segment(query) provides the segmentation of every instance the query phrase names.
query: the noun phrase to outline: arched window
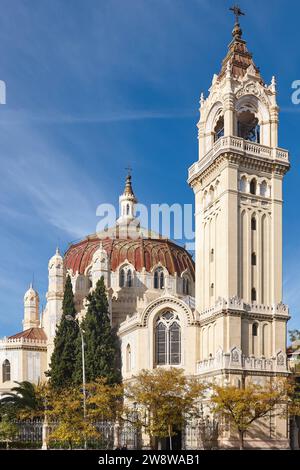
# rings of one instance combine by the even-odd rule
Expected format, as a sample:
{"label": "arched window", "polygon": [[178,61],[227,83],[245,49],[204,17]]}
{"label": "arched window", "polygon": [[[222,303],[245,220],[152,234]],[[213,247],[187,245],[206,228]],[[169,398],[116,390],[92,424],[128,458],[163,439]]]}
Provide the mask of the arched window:
{"label": "arched window", "polygon": [[129,269],[127,272],[127,287],[132,287],[133,285],[133,280],[132,271]]}
{"label": "arched window", "polygon": [[214,131],[214,140],[215,142],[220,138],[224,136],[224,117],[222,116],[220,116],[216,124]]}
{"label": "arched window", "polygon": [[252,336],[255,337],[258,335],[258,325],[257,323],[253,323],[252,326]]}
{"label": "arched window", "polygon": [[245,176],[243,176],[240,180],[240,191],[242,192],[246,192],[247,182],[247,180]]}
{"label": "arched window", "polygon": [[163,269],[161,268],[159,268],[155,270],[154,275],[154,288],[157,289],[163,289],[165,284],[164,273]]}
{"label": "arched window", "polygon": [[3,362],[2,367],[2,381],[3,383],[11,380],[11,367],[10,363],[8,359],[7,359]]}
{"label": "arched window", "polygon": [[183,283],[183,294],[186,295],[190,295],[190,282],[188,277],[184,276],[182,281]]}
{"label": "arched window", "polygon": [[238,115],[238,136],[248,141],[260,143],[260,128],[258,120],[254,114],[247,110],[242,112]]}
{"label": "arched window", "polygon": [[252,266],[256,266],[257,262],[257,259],[256,254],[254,251],[251,256],[251,262]]}
{"label": "arched window", "polygon": [[257,226],[256,222],[256,218],[254,217],[252,217],[251,222],[251,230],[256,231],[256,224]]}
{"label": "arched window", "polygon": [[128,203],[126,206],[126,215],[129,215],[130,209],[130,207]]}
{"label": "arched window", "polygon": [[156,347],[156,365],[177,365],[181,363],[181,330],[178,316],[173,312],[166,312],[159,316],[156,323],[155,339]]}
{"label": "arched window", "polygon": [[159,365],[163,365],[167,363],[167,357],[166,352],[167,348],[166,335],[166,325],[161,322],[157,324],[156,331],[156,363]]}
{"label": "arched window", "polygon": [[77,287],[79,291],[84,290],[85,286],[85,280],[81,275],[78,279],[77,283]]}
{"label": "arched window", "polygon": [[209,192],[209,202],[210,204],[213,203],[214,199],[215,199],[215,195],[213,186],[211,186]]}
{"label": "arched window", "polygon": [[256,193],[257,183],[255,178],[253,178],[250,183],[250,192],[251,194],[256,195]]}
{"label": "arched window", "polygon": [[263,181],[260,186],[260,194],[262,197],[266,197],[267,195],[268,187],[266,181]]}
{"label": "arched window", "polygon": [[120,271],[119,276],[119,285],[121,288],[125,287],[125,271],[123,267]]}
{"label": "arched window", "polygon": [[129,372],[131,371],[131,347],[129,343],[126,348],[126,371]]}
{"label": "arched window", "polygon": [[251,295],[251,299],[252,301],[256,301],[257,300],[257,296],[256,289],[254,288],[252,288]]}

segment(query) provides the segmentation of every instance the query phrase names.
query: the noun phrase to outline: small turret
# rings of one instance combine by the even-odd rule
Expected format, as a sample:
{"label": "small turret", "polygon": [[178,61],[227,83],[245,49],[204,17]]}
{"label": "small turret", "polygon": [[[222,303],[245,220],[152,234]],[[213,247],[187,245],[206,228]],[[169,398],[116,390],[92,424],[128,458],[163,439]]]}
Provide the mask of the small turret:
{"label": "small turret", "polygon": [[57,293],[63,293],[63,282],[64,276],[63,259],[58,248],[57,247],[55,255],[49,260],[48,269],[48,277],[49,281],[48,294]]}
{"label": "small turret", "polygon": [[37,292],[33,288],[31,283],[29,288],[26,292],[24,296],[24,313],[23,326],[23,330],[26,330],[30,328],[39,327],[40,323],[39,318],[39,296]]}
{"label": "small turret", "polygon": [[103,275],[106,286],[109,287],[108,283],[109,279],[109,262],[107,253],[103,246],[102,242],[100,242],[99,248],[94,252],[92,260],[92,266],[91,270],[92,274],[92,287],[95,288],[97,282]]}
{"label": "small turret", "polygon": [[135,196],[132,188],[131,177],[130,173],[128,173],[123,194],[119,196],[120,212],[119,217],[117,221],[119,225],[125,224],[129,224],[133,220],[135,219],[135,207],[138,201]]}

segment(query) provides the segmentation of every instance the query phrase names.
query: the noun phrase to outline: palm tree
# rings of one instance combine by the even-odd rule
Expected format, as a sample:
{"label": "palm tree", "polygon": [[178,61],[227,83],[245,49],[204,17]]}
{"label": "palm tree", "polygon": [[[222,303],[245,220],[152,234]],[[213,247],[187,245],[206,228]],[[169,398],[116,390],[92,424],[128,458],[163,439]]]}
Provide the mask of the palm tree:
{"label": "palm tree", "polygon": [[33,415],[37,415],[44,410],[44,404],[42,399],[38,392],[37,387],[33,384],[27,381],[21,382],[15,382],[18,386],[13,387],[10,393],[7,393],[5,397],[0,400],[0,407],[13,407],[16,411],[16,413],[22,412],[29,413]]}

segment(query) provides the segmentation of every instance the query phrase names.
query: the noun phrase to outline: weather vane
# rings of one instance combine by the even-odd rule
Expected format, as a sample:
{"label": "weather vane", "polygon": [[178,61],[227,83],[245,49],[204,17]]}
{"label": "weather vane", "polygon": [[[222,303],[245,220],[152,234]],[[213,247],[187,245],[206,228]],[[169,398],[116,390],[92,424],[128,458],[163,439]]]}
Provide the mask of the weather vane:
{"label": "weather vane", "polygon": [[234,6],[230,8],[230,12],[231,10],[234,14],[235,16],[235,21],[238,25],[239,21],[239,17],[241,16],[245,16],[245,13],[243,13],[239,6],[240,5],[234,5]]}

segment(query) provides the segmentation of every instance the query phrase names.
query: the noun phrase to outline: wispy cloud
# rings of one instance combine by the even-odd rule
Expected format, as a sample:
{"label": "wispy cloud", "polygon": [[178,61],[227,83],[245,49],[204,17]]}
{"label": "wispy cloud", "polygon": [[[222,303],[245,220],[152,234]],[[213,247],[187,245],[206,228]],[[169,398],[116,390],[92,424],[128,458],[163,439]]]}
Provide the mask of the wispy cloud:
{"label": "wispy cloud", "polygon": [[[75,162],[71,162],[70,155],[66,154],[56,145],[52,142],[47,141],[47,137],[42,138],[41,134],[27,124],[16,126],[9,123],[0,122],[0,132],[2,153],[5,157],[0,173],[3,184],[0,190],[2,214],[5,210],[7,215],[16,217],[21,210],[15,208],[21,205],[23,214],[28,214],[31,218],[32,210],[35,215],[43,218],[46,226],[49,224],[67,232],[71,235],[78,237],[86,233],[95,214],[95,210],[89,197],[96,189],[93,182],[81,167],[76,167]],[[10,206],[13,199],[18,205]],[[81,188],[85,188],[84,192]]]}
{"label": "wispy cloud", "polygon": [[193,109],[170,110],[166,109],[157,110],[155,109],[131,109],[133,110],[119,109],[121,110],[107,112],[90,115],[86,115],[83,113],[79,115],[73,114],[69,114],[45,112],[41,113],[22,110],[9,111],[4,114],[0,115],[0,123],[7,125],[9,124],[36,123],[72,124],[105,123],[141,120],[170,119],[182,119],[195,117],[195,113]]}

